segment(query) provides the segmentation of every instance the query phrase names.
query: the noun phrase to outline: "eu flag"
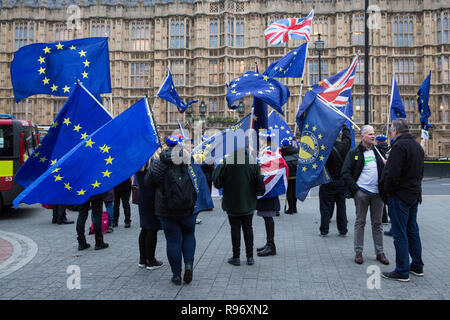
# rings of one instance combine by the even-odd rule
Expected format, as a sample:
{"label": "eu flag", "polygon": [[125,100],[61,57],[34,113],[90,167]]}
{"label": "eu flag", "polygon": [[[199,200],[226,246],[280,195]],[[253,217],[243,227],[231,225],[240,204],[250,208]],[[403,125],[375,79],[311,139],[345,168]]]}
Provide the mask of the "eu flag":
{"label": "eu flag", "polygon": [[249,137],[243,134],[250,128],[250,115],[248,115],[236,124],[218,133],[204,141],[203,143],[195,147],[191,154],[196,164],[214,164],[216,159],[222,159],[231,155],[237,150],[245,148]]}
{"label": "eu flag", "polygon": [[28,187],[31,183],[47,170],[49,166],[53,165],[82,140],[113,118],[108,112],[90,93],[83,85],[76,84],[72,93],[56,117],[53,123],[39,146],[28,159],[19,169],[15,177],[15,181],[24,188]]}
{"label": "eu flag", "polygon": [[58,96],[68,96],[73,92],[77,80],[82,81],[83,85],[95,95],[111,92],[108,42],[108,38],[87,38],[53,43],[40,43],[28,45],[21,48],[15,53],[10,69],[13,88],[16,102],[35,94],[48,94]]}
{"label": "eu flag", "polygon": [[230,82],[226,96],[229,109],[236,109],[238,106],[233,106],[233,102],[249,95],[256,97],[271,106],[280,113],[283,114],[282,107],[287,101],[287,100],[290,95],[289,89],[278,81],[266,75],[263,75],[249,70],[248,72],[234,79]]}
{"label": "eu flag", "polygon": [[198,102],[198,100],[196,100],[186,103],[183,102],[179,96],[175,88],[170,70],[168,70],[168,74],[166,78],[160,88],[157,94],[160,97],[173,104],[177,106],[178,112],[183,113],[189,105]]}
{"label": "eu flag", "polygon": [[307,91],[304,101],[310,101],[310,105],[304,106],[304,112],[297,116],[296,120],[301,133],[301,137],[299,141],[299,156],[296,180],[296,195],[299,200],[304,201],[308,192],[312,187],[329,182],[331,178],[325,168],[325,164],[332,149],[338,134],[346,120],[346,119],[334,111],[321,100],[311,91]]}
{"label": "eu flag", "polygon": [[157,136],[151,121],[146,99],[142,99],[135,104],[88,136],[68,152],[30,185],[12,202],[17,209],[19,202],[30,204],[36,203],[77,205],[85,203],[92,196],[106,192],[133,175],[144,165],[159,147]]}
{"label": "eu flag", "polygon": [[431,70],[429,74],[422,84],[418,91],[417,96],[418,109],[421,115],[420,119],[421,127],[422,129],[427,130],[432,126],[428,121],[429,117],[431,116],[431,112],[428,106],[431,75]]}
{"label": "eu flag", "polygon": [[204,173],[199,164],[188,164],[188,172],[190,176],[192,182],[196,191],[197,197],[196,202],[193,213],[195,214],[206,210],[213,209],[214,205],[211,197],[211,193]]}
{"label": "eu flag", "polygon": [[395,78],[395,75],[393,75],[392,84],[391,95],[390,110],[391,118],[391,122],[398,118],[406,118],[406,115],[404,107]]}
{"label": "eu flag", "polygon": [[307,50],[308,43],[307,42],[291,51],[286,55],[277,61],[273,62],[267,69],[263,74],[271,77],[303,77],[305,64],[306,60]]}
{"label": "eu flag", "polygon": [[292,142],[294,139],[292,132],[291,132],[289,127],[282,117],[279,116],[276,112],[272,111],[269,115],[268,122],[270,131],[271,130],[278,130],[278,134],[279,140],[278,142],[277,140],[278,146],[282,147],[282,142],[286,140],[290,142]]}

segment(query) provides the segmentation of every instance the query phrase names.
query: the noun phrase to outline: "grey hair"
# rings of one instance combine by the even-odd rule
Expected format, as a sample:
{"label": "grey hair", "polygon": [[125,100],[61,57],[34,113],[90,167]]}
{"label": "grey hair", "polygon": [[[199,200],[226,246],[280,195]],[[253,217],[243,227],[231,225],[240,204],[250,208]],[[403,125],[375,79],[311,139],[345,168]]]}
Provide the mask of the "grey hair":
{"label": "grey hair", "polygon": [[372,129],[373,131],[373,127],[370,125],[365,125],[363,126],[362,126],[360,130],[360,134],[361,136],[365,134],[367,130]]}
{"label": "grey hair", "polygon": [[393,129],[400,133],[404,133],[409,131],[409,129],[408,124],[406,120],[402,118],[396,118],[392,123],[392,125]]}

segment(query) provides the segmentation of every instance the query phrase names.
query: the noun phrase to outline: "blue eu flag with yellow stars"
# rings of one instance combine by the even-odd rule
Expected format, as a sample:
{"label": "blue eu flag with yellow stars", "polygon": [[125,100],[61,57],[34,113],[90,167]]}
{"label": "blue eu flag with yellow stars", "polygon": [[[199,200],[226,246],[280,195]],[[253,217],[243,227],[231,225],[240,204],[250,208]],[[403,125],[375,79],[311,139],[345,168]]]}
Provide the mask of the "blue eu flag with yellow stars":
{"label": "blue eu flag with yellow stars", "polygon": [[50,128],[39,146],[27,160],[19,169],[15,177],[15,182],[25,188],[28,186],[51,166],[55,164],[62,157],[82,140],[92,133],[107,122],[113,118],[109,113],[92,95],[82,84],[76,84],[72,93],[56,117]]}
{"label": "blue eu flag with yellow stars", "polygon": [[390,111],[391,121],[393,121],[398,118],[406,118],[406,115],[404,107],[395,78],[395,74],[393,75],[391,92]]}
{"label": "blue eu flag with yellow stars", "polygon": [[106,192],[133,175],[144,165],[159,147],[157,136],[149,111],[146,99],[142,99],[138,102],[85,138],[48,169],[22,192],[13,202],[16,209],[20,202],[31,204],[35,203],[76,205],[83,204],[92,196]]}
{"label": "blue eu flag with yellow stars", "polygon": [[291,144],[294,139],[293,135],[289,127],[282,117],[281,117],[274,111],[273,111],[269,114],[268,121],[269,128],[273,133],[273,130],[278,130],[278,138],[279,136],[278,146],[282,146],[283,141],[287,141]]}
{"label": "blue eu flag with yellow stars", "polygon": [[272,77],[303,77],[305,66],[307,50],[308,43],[307,42],[291,51],[286,55],[277,61],[273,62],[267,69],[263,74]]}
{"label": "blue eu flag with yellow stars", "polygon": [[431,112],[428,103],[429,99],[429,95],[431,75],[431,71],[430,70],[429,74],[422,84],[418,91],[417,96],[418,109],[421,115],[420,119],[421,127],[422,129],[427,130],[429,129],[427,128],[433,127],[428,121],[429,117],[431,116]]}
{"label": "blue eu flag with yellow stars", "polygon": [[74,91],[77,80],[81,81],[86,88],[96,96],[102,93],[107,93],[111,92],[110,70],[109,61],[108,38],[86,38],[67,41],[48,43],[38,43],[25,46],[16,51],[10,69],[14,94],[16,102],[35,94],[48,94],[56,96],[68,96]]}
{"label": "blue eu flag with yellow stars", "polygon": [[299,200],[304,201],[309,190],[314,187],[321,184],[328,183],[331,179],[325,167],[326,162],[339,132],[345,123],[346,119],[334,111],[318,98],[313,91],[307,91],[304,101],[310,101],[309,105],[305,106],[302,114],[298,115],[296,120],[300,130],[299,151],[299,156],[296,179],[296,195]]}
{"label": "blue eu flag with yellow stars", "polygon": [[246,96],[251,95],[258,98],[272,107],[280,113],[283,114],[282,107],[287,101],[290,95],[289,89],[278,81],[266,75],[263,75],[253,71],[249,71],[239,77],[234,79],[230,82],[226,96],[229,109],[237,109],[237,106],[233,105],[234,102]]}
{"label": "blue eu flag with yellow stars", "polygon": [[191,101],[187,103],[183,102],[178,94],[174,85],[172,76],[170,70],[168,70],[168,74],[162,85],[157,93],[157,97],[158,96],[175,105],[176,105],[179,112],[182,113],[185,111],[188,106],[194,103],[198,102],[198,100]]}

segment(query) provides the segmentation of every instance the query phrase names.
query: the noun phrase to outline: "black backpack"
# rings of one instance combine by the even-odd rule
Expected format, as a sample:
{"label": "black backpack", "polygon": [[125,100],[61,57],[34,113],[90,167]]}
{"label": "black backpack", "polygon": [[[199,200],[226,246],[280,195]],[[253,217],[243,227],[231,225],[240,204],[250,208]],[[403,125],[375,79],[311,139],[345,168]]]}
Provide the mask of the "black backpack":
{"label": "black backpack", "polygon": [[167,210],[174,212],[180,212],[184,213],[189,212],[193,212],[196,201],[196,193],[191,179],[184,164],[180,165],[171,164],[167,169],[164,178],[165,195],[167,196]]}

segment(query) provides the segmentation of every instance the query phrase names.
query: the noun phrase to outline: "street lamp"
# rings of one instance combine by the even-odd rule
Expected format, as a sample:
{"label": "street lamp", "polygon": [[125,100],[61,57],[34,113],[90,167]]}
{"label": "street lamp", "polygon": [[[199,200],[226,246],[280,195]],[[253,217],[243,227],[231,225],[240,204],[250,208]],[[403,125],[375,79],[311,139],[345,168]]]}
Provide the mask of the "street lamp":
{"label": "street lamp", "polygon": [[321,76],[321,53],[324,49],[324,42],[320,37],[320,32],[318,35],[318,39],[314,42],[315,46],[315,50],[318,52],[319,70],[319,81],[320,81],[322,77]]}
{"label": "street lamp", "polygon": [[239,120],[243,117],[245,110],[245,106],[242,100],[241,99],[238,105]]}
{"label": "street lamp", "polygon": [[185,113],[186,112],[187,119],[190,123],[192,120],[192,107],[190,104],[186,109]]}
{"label": "street lamp", "polygon": [[203,121],[205,119],[206,109],[206,105],[204,101],[202,99],[200,106],[199,105],[200,116]]}

